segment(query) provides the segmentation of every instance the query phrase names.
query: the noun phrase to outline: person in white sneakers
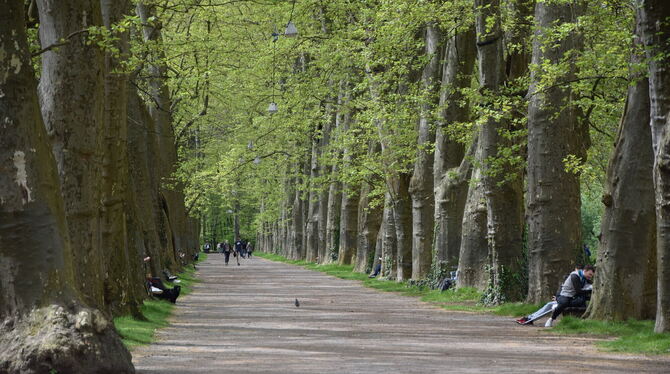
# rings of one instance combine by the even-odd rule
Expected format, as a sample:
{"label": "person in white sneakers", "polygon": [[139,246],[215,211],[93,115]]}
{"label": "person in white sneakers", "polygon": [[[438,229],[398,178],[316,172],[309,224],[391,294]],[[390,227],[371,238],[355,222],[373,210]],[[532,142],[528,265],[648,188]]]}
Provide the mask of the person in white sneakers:
{"label": "person in white sneakers", "polygon": [[586,286],[592,281],[595,271],[595,267],[591,265],[586,265],[583,270],[577,270],[571,273],[569,277],[565,281],[561,287],[561,290],[556,299],[557,305],[552,314],[551,318],[545,323],[545,327],[550,327],[554,326],[556,320],[565,308],[572,307],[586,307],[587,296],[591,293],[591,288]]}

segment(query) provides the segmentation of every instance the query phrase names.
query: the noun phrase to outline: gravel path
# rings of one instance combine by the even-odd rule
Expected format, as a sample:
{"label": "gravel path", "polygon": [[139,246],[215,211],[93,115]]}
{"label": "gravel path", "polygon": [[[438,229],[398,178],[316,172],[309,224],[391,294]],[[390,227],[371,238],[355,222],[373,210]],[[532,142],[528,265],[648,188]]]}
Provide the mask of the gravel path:
{"label": "gravel path", "polygon": [[[591,338],[559,336],[547,333],[543,328],[518,326],[509,318],[488,315],[440,310],[410,297],[380,292],[360,286],[358,282],[343,280],[298,267],[257,258],[242,261],[242,266],[224,266],[222,256],[211,253],[206,261],[198,265],[198,273],[203,282],[196,285],[194,292],[178,300],[171,326],[159,331],[156,344],[138,348],[132,353],[138,373],[429,373],[531,372],[552,373],[655,373],[670,372],[670,358],[601,353],[595,349]],[[301,301],[298,309],[294,304],[295,297]]]}

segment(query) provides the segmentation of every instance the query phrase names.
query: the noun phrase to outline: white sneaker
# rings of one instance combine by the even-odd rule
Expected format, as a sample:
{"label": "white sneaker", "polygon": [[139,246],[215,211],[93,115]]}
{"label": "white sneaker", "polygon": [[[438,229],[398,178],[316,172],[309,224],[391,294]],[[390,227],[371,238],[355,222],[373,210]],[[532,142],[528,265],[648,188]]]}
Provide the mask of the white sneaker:
{"label": "white sneaker", "polygon": [[546,321],[545,326],[546,327],[553,327],[555,322],[556,321],[552,318],[550,318]]}

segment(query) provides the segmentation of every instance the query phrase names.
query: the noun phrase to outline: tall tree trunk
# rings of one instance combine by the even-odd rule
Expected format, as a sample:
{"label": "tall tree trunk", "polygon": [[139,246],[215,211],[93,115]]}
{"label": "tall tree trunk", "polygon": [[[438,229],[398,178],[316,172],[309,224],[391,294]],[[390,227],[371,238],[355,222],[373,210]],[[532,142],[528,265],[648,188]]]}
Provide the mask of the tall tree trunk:
{"label": "tall tree trunk", "polygon": [[459,166],[451,168],[445,172],[436,189],[436,201],[441,207],[436,207],[436,211],[439,210],[439,215],[440,219],[443,223],[441,227],[443,239],[436,239],[436,243],[443,241],[443,246],[437,246],[438,258],[443,262],[442,266],[451,271],[458,268],[461,245],[461,241],[462,229],[471,176],[473,167],[472,163],[478,143],[478,139],[476,136],[467,152],[462,159]]}
{"label": "tall tree trunk", "polygon": [[[100,245],[100,178],[101,154],[98,142],[103,123],[103,54],[94,44],[88,45],[85,32],[71,38],[67,45],[42,54],[42,71],[39,86],[42,112],[58,167],[70,238],[74,254],[76,283],[87,304],[106,310],[103,294],[105,268],[103,262],[105,258]],[[99,1],[79,0],[68,4],[47,0],[39,0],[38,5],[40,17],[40,40],[43,47],[58,43],[60,39],[86,28],[102,24]]]}
{"label": "tall tree trunk", "polygon": [[398,175],[390,178],[389,186],[391,191],[393,208],[393,220],[395,224],[396,236],[396,244],[397,252],[396,256],[397,268],[396,280],[401,281],[410,279],[412,274],[412,211],[411,200],[408,192],[411,174],[402,173]]}
{"label": "tall tree trunk", "polygon": [[[338,264],[352,264],[356,251],[358,223],[358,204],[359,186],[352,183],[343,182],[342,187],[342,197],[340,219]],[[350,108],[345,107],[343,117],[341,123],[338,127],[343,133],[348,133],[353,115]],[[354,150],[348,147],[343,150],[343,164],[345,168],[352,163]],[[349,82],[343,84],[344,96],[343,104],[346,106],[350,100],[350,91]]]}
{"label": "tall tree trunk", "polygon": [[319,154],[319,143],[318,134],[313,134],[311,157],[309,172],[309,186],[307,216],[305,237],[306,235],[305,258],[306,262],[316,262],[318,256],[319,212],[319,203],[318,198],[320,194],[315,185],[319,172],[318,162]]}
{"label": "tall tree trunk", "polygon": [[134,373],[130,355],[122,344],[111,323],[98,310],[84,308],[76,290],[74,273],[79,271],[72,258],[80,253],[72,249],[69,239],[64,203],[61,197],[56,165],[40,113],[35,77],[30,56],[25,28],[24,1],[0,0],[0,52],[0,116],[3,120],[3,132],[0,138],[0,223],[0,268],[8,270],[0,273],[0,347],[0,372],[14,374],[55,370],[59,372],[122,373]]}
{"label": "tall tree trunk", "polygon": [[430,119],[438,97],[437,92],[439,75],[442,61],[439,30],[437,26],[430,24],[426,27],[425,36],[425,54],[431,58],[423,70],[421,80],[424,92],[428,98],[422,105],[419,123],[419,133],[417,142],[418,150],[413,172],[410,183],[409,192],[411,196],[412,205],[412,279],[423,279],[430,271],[433,255],[432,251],[433,245],[434,222],[433,157],[432,147],[435,140],[435,131]]}
{"label": "tall tree trunk", "polygon": [[[487,209],[487,231],[491,281],[487,302],[491,304],[499,304],[509,300],[521,299],[519,285],[513,282],[514,276],[519,270],[523,253],[523,197],[521,171],[510,165],[510,160],[501,159],[499,152],[503,148],[512,146],[511,142],[505,140],[503,131],[511,131],[511,123],[494,115],[484,114],[479,140],[482,152],[481,159],[483,164],[482,179]],[[505,81],[503,39],[500,4],[500,0],[476,0],[477,15],[476,19],[480,90],[486,107],[492,107],[500,95],[500,89]]]}
{"label": "tall tree trunk", "polygon": [[334,261],[334,255],[338,252],[339,244],[339,226],[341,210],[341,204],[342,200],[341,195],[342,187],[340,182],[336,180],[335,175],[337,174],[337,170],[336,166],[333,166],[332,173],[333,177],[330,184],[328,194],[328,203],[326,225],[326,252],[321,263],[328,263]]}
{"label": "tall tree trunk", "polygon": [[[458,261],[458,287],[473,287],[482,290],[488,285],[488,275],[485,270],[488,263],[487,214],[486,201],[483,188],[481,167],[476,167],[472,172],[472,177],[469,185],[462,225],[462,235],[460,251]],[[481,160],[482,149],[477,138],[474,146],[474,160]],[[465,156],[464,163],[470,157]]]}
{"label": "tall tree trunk", "polygon": [[[613,320],[642,319],[650,319],[655,316],[656,308],[656,247],[656,228],[654,204],[653,173],[653,150],[651,142],[649,89],[648,78],[633,74],[620,126],[614,151],[610,159],[607,175],[606,191],[603,197],[605,208],[601,225],[601,238],[594,289],[588,312],[590,318]],[[631,60],[632,64],[640,64],[640,59],[635,52]]]}
{"label": "tall tree trunk", "polygon": [[467,195],[467,184],[470,176],[468,171],[467,178],[457,178],[461,183],[453,184],[446,182],[455,179],[447,175],[450,169],[459,167],[463,158],[464,149],[463,145],[449,136],[447,132],[448,127],[454,124],[468,121],[470,110],[468,100],[465,96],[463,90],[470,87],[476,51],[475,36],[474,26],[457,33],[446,44],[440,103],[440,107],[444,108],[436,132],[434,163],[435,224],[436,228],[434,241],[437,261],[443,261],[448,269],[457,266],[460,248],[462,219]]}
{"label": "tall tree trunk", "polygon": [[382,231],[381,253],[382,261],[382,275],[388,279],[395,279],[397,272],[397,249],[395,223],[394,221],[392,201],[390,193],[387,191],[385,195],[385,200],[384,204],[382,225],[380,231]]}
{"label": "tall tree trunk", "polygon": [[[131,194],[128,147],[128,74],[122,72],[124,60],[128,58],[129,50],[129,33],[125,32],[118,35],[115,43],[120,53],[119,57],[109,52],[105,57],[105,104],[102,130],[100,134],[100,141],[103,151],[102,165],[101,224],[102,251],[105,255],[106,269],[104,283],[105,304],[110,306],[114,314],[118,315],[131,313],[135,315],[140,315],[139,307],[145,294],[144,289],[144,276],[140,261],[144,243],[136,225],[132,225],[137,215]],[[113,24],[122,20],[132,8],[130,1],[100,0],[104,26],[110,30]]]}
{"label": "tall tree trunk", "polygon": [[150,77],[148,82],[151,98],[150,113],[155,122],[155,133],[158,139],[159,155],[159,163],[158,168],[160,179],[161,194],[164,198],[163,210],[167,220],[163,226],[164,255],[164,259],[171,262],[177,262],[177,253],[183,246],[185,222],[186,218],[184,199],[181,183],[175,183],[174,187],[167,186],[165,182],[173,182],[173,174],[176,170],[177,158],[177,151],[173,126],[172,111],[172,103],[166,79],[168,68],[165,62],[165,55],[162,49],[161,22],[156,18],[154,6],[140,0],[137,5],[137,12],[143,24],[143,33],[145,41],[153,43],[155,49],[152,54],[148,68]]}
{"label": "tall tree trunk", "polygon": [[[358,243],[356,249],[355,265],[354,270],[360,272],[365,272],[370,265],[370,256],[375,254],[377,239],[381,224],[383,211],[383,205],[379,204],[370,207],[370,199],[369,195],[373,187],[367,181],[361,188],[359,204],[358,205]],[[378,142],[375,142],[369,146],[369,153],[371,156],[380,152],[381,148]]]}
{"label": "tall tree trunk", "polygon": [[655,329],[657,333],[670,331],[670,57],[667,53],[670,43],[670,25],[667,21],[670,17],[670,2],[658,0],[641,0],[638,9],[644,43],[649,63],[649,71],[650,119],[654,157],[654,178],[657,232],[657,307]]}
{"label": "tall tree trunk", "polygon": [[532,64],[537,67],[531,73],[530,99],[528,118],[528,187],[527,200],[529,267],[529,279],[528,302],[535,303],[543,302],[550,298],[558,286],[564,273],[573,268],[581,247],[580,183],[578,174],[567,170],[563,160],[572,155],[585,161],[589,137],[587,128],[582,121],[580,109],[572,102],[573,91],[569,85],[557,84],[538,90],[546,73],[541,68],[547,64],[568,63],[570,67],[560,81],[569,81],[575,77],[574,61],[564,61],[582,48],[582,38],[573,32],[556,41],[550,36],[553,29],[569,23],[574,23],[583,12],[584,2],[580,0],[570,3],[538,2],[535,11],[535,19],[538,26],[533,43]]}

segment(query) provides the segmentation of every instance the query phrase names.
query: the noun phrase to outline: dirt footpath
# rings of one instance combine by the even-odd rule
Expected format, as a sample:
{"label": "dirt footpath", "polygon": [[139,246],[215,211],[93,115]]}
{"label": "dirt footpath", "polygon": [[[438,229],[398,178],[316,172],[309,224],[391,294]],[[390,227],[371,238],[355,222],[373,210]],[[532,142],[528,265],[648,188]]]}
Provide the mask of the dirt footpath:
{"label": "dirt footpath", "polygon": [[[178,300],[171,326],[159,331],[157,343],[136,349],[133,360],[139,373],[428,373],[525,373],[530,372],[553,373],[655,373],[670,372],[670,358],[597,353],[590,338],[559,336],[547,333],[543,328],[517,326],[510,318],[461,312],[444,311],[420,302],[415,298],[380,292],[360,286],[357,282],[344,280],[298,267],[255,258],[242,261],[242,266],[225,266],[220,254],[210,254],[208,260],[198,266],[199,275],[204,282],[197,284],[193,293]],[[300,308],[294,305],[295,298],[300,300]]]}

